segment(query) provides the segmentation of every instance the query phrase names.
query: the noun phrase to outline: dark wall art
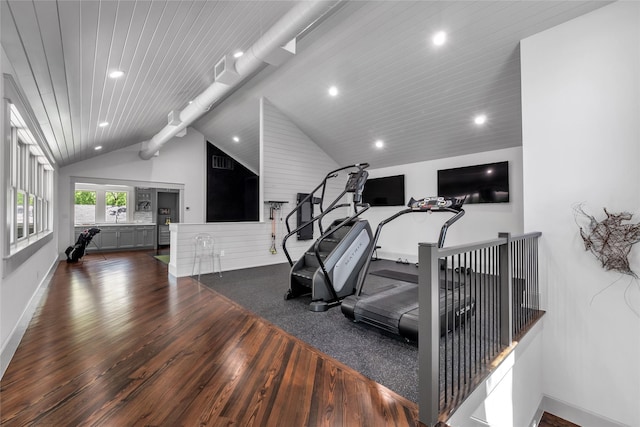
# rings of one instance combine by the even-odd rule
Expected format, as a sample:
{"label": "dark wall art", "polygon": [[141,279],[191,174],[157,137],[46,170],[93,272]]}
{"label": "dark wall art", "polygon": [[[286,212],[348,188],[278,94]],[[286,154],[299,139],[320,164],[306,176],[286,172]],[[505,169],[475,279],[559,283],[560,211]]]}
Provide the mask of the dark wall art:
{"label": "dark wall art", "polygon": [[[638,284],[638,274],[631,269],[630,260],[633,246],[640,241],[640,223],[631,223],[634,214],[628,212],[612,213],[605,208],[603,210],[605,215],[601,220],[586,212],[582,203],[574,206],[574,214],[585,249],[593,254],[600,262],[602,267],[608,271],[615,271],[632,277],[625,292],[625,298],[628,306],[640,318],[640,313],[632,307],[628,298],[628,293],[633,283]],[[617,280],[607,287],[617,283]]]}

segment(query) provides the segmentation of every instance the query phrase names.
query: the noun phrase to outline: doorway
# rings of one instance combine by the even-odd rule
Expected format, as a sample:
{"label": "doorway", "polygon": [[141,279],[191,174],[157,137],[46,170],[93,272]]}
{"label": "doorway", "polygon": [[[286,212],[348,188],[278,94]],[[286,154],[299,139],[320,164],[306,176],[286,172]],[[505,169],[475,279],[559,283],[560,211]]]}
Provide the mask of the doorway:
{"label": "doorway", "polygon": [[180,222],[179,207],[179,190],[161,190],[159,189],[157,193],[157,202],[158,210],[157,214],[158,232],[158,247],[170,245],[170,237],[169,224],[175,222]]}

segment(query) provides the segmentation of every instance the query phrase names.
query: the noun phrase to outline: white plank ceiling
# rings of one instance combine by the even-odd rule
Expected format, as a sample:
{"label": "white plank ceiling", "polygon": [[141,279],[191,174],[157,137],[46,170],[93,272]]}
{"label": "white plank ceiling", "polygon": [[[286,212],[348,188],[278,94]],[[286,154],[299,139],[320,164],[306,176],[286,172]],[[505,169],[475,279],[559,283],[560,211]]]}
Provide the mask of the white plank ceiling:
{"label": "white plank ceiling", "polygon": [[[258,100],[263,95],[340,164],[369,161],[375,168],[521,145],[519,40],[593,10],[608,2],[583,1],[344,1],[331,15],[298,40],[297,55],[279,67],[268,66],[193,125],[211,141],[257,172],[258,168]],[[1,43],[47,140],[58,165],[65,165],[149,139],[166,125],[168,112],[181,109],[213,82],[213,66],[225,54],[248,48],[295,3],[291,1],[66,1],[2,0]],[[436,49],[429,40],[438,29],[448,32],[448,43]],[[481,128],[471,123],[474,114],[487,114],[487,124]],[[108,79],[108,73],[117,68],[126,72],[121,79]],[[331,84],[338,87],[340,94],[331,98],[326,92]],[[383,150],[372,147],[377,138],[385,141]],[[110,122],[105,128],[97,126],[102,121]]]}

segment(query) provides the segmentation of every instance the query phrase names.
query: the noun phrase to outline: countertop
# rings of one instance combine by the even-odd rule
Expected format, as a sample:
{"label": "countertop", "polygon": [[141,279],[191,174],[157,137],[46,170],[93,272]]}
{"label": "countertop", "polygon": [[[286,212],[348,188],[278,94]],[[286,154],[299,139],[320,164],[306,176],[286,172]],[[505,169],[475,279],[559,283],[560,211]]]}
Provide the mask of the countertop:
{"label": "countertop", "polygon": [[135,223],[130,222],[126,223],[111,223],[89,224],[78,224],[74,225],[74,227],[79,228],[89,228],[94,227],[101,228],[105,227],[126,226],[155,226],[158,224],[154,223]]}

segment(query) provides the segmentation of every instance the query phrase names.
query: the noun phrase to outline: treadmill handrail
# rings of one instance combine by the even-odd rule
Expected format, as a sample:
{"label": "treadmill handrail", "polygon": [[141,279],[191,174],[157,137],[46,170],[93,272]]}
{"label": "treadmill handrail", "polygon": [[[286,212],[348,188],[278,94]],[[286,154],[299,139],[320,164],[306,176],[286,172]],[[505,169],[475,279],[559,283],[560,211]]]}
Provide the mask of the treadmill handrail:
{"label": "treadmill handrail", "polygon": [[367,258],[358,278],[355,295],[360,296],[363,288],[365,279],[367,275],[376,246],[383,227],[388,223],[403,215],[410,213],[420,213],[447,212],[456,213],[453,217],[446,221],[441,228],[438,243],[438,248],[443,248],[448,227],[462,217],[465,213],[463,208],[456,209],[448,207],[440,207],[437,209],[424,209],[408,208],[400,211],[390,217],[384,219],[379,223],[374,236],[373,243],[370,248]]}
{"label": "treadmill handrail", "polygon": [[[446,237],[446,233],[448,229],[448,227],[461,218],[465,213],[464,209],[460,209],[455,215],[445,222],[441,228],[438,243],[438,248],[442,248],[444,246],[444,242]],[[456,212],[453,210],[448,210],[451,212]],[[451,208],[446,208],[449,209]]]}

